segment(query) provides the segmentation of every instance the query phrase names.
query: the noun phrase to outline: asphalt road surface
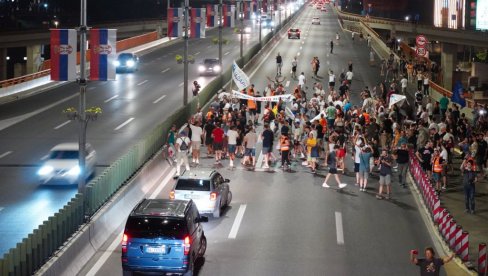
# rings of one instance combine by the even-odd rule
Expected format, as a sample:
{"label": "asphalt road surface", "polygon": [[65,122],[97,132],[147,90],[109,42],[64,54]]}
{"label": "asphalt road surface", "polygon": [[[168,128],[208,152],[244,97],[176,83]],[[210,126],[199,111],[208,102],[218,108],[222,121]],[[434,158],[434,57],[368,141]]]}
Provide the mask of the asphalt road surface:
{"label": "asphalt road surface", "polygon": [[[397,182],[393,182],[393,198],[389,200],[377,200],[374,195],[377,190],[377,179],[372,176],[367,193],[358,191],[354,176],[350,173],[342,177],[342,182],[349,184],[342,192],[321,187],[325,170],[321,169],[315,177],[299,164],[295,164],[292,173],[283,172],[276,166],[271,173],[258,168],[253,173],[239,166],[234,170],[227,169],[228,163],[224,162],[224,168],[218,169],[225,177],[231,179],[231,189],[233,193],[233,202],[221,217],[204,224],[208,245],[204,260],[200,261],[198,275],[336,275],[418,275],[418,268],[409,263],[409,250],[431,245],[432,241],[422,220],[410,190],[400,188]],[[366,85],[373,85],[379,78],[369,68],[362,44],[352,44],[346,33],[342,33],[341,43],[334,48],[334,54],[328,55],[330,39],[335,38],[335,33],[340,31],[336,18],[330,14],[307,8],[295,25],[302,30],[302,40],[289,40],[285,37],[256,71],[251,74],[251,80],[260,91],[266,83],[266,76],[272,77],[276,71],[274,57],[279,51],[284,59],[283,71],[289,77],[292,56],[299,56],[298,72],[305,71],[310,87],[313,83],[310,64],[311,58],[318,55],[323,68],[331,68],[335,71],[343,70],[349,60],[353,61],[355,74],[352,97],[353,104],[359,104],[359,89]],[[80,275],[121,275],[120,244],[123,229],[122,225],[106,243],[104,247],[87,263]],[[170,177],[159,186],[160,193],[151,191],[152,197],[167,198],[174,182]],[[174,169],[160,170],[164,160],[157,160],[160,173],[154,173],[153,180],[174,173]],[[312,16],[320,16],[322,25],[311,26]],[[213,160],[204,159],[201,167],[213,167]],[[348,167],[352,168],[352,160],[348,154]],[[287,87],[294,87],[297,83],[292,80]],[[325,76],[322,68],[318,75]],[[336,182],[332,179],[329,184],[333,186]],[[259,144],[256,152],[261,152]]]}
{"label": "asphalt road surface", "polygon": [[[67,119],[61,112],[68,107],[78,107],[78,84],[71,83],[28,98],[0,106],[0,226],[0,256],[5,253],[35,228],[65,205],[75,194],[77,190],[76,185],[65,187],[40,186],[36,173],[47,153],[54,145],[65,142],[78,141],[78,123]],[[87,90],[87,107],[98,106],[103,109],[103,114],[94,122],[89,122],[87,140],[97,150],[98,162],[97,172],[102,171],[169,115],[183,105],[183,65],[175,63],[175,55],[184,53],[182,41],[171,45],[159,48],[141,57],[139,72],[117,75],[117,81],[99,82],[89,82]],[[214,77],[200,77],[197,72],[198,64],[206,58],[218,58],[218,46],[212,43],[212,37],[218,37],[218,29],[207,31],[207,39],[191,39],[189,43],[189,54],[194,56],[196,60],[195,64],[189,66],[189,96],[191,100],[191,84],[195,79],[204,87]],[[223,60],[224,68],[229,68],[232,61],[239,58],[239,36],[230,28],[225,28],[223,38],[230,40],[229,44],[223,46]],[[244,34],[244,51],[258,42],[258,27],[250,22],[245,23],[253,27],[252,34]],[[263,30],[263,37],[270,31]]]}

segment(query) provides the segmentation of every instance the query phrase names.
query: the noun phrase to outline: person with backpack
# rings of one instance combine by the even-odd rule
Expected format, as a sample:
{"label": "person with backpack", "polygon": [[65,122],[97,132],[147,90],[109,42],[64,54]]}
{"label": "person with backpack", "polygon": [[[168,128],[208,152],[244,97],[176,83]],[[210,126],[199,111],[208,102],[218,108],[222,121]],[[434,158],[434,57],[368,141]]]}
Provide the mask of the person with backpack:
{"label": "person with backpack", "polygon": [[190,168],[188,160],[188,153],[191,142],[187,135],[185,131],[182,131],[176,141],[175,145],[177,153],[176,168],[176,176],[180,176],[180,167],[183,163],[184,164],[186,168],[186,170],[190,171]]}

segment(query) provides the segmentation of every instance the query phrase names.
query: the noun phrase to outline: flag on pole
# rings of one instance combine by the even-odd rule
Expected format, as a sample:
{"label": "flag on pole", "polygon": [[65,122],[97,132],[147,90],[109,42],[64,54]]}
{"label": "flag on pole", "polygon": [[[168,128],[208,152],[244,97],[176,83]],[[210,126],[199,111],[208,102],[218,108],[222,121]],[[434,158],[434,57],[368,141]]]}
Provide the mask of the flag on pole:
{"label": "flag on pole", "polygon": [[251,19],[251,6],[252,2],[248,1],[244,1],[243,3],[243,7],[244,19],[249,20],[247,19]]}
{"label": "flag on pole", "polygon": [[234,60],[232,67],[232,78],[233,80],[236,84],[240,91],[250,86],[250,82],[249,78],[239,67]]}
{"label": "flag on pole", "polygon": [[191,11],[190,33],[190,38],[205,38],[206,15],[206,9],[204,8],[192,8]]}
{"label": "flag on pole", "polygon": [[218,26],[218,5],[207,4],[206,7],[206,13],[207,19],[206,24],[207,22],[207,27],[214,27]]}
{"label": "flag on pole", "polygon": [[75,29],[52,29],[50,41],[51,47],[51,70],[50,72],[51,80],[58,81],[69,81],[76,80],[77,76],[76,72],[77,34]]}
{"label": "flag on pole", "polygon": [[115,80],[115,74],[116,69],[114,64],[116,60],[116,29],[90,29],[90,48],[90,79],[103,81],[110,80]]}
{"label": "flag on pole", "polygon": [[466,102],[463,95],[464,89],[461,82],[457,80],[453,88],[452,94],[451,101],[458,104],[462,107],[464,107],[466,106]]}
{"label": "flag on pole", "polygon": [[169,8],[167,14],[167,21],[168,25],[167,29],[168,33],[167,37],[178,37],[182,36],[182,32],[184,23],[183,9],[181,8]]}
{"label": "flag on pole", "polygon": [[223,8],[223,26],[225,27],[229,27],[234,28],[235,26],[235,5],[223,5],[222,10]]}
{"label": "flag on pole", "polygon": [[389,108],[390,108],[395,104],[397,104],[398,107],[400,107],[406,99],[406,96],[398,94],[392,94],[390,95],[389,104]]}

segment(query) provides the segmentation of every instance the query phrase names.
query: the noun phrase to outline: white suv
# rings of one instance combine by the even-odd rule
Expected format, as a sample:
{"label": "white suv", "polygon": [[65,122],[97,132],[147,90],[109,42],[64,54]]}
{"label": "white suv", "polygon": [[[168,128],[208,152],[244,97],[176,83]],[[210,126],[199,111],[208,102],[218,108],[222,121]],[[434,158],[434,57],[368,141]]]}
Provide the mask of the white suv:
{"label": "white suv", "polygon": [[315,25],[320,25],[320,21],[319,17],[313,17],[312,20],[312,24]]}

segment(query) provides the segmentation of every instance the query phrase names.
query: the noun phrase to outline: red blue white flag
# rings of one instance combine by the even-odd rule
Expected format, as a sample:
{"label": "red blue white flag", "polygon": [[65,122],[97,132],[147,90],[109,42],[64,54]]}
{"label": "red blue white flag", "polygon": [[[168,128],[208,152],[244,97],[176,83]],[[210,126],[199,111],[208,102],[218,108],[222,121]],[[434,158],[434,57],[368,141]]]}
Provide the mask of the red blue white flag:
{"label": "red blue white flag", "polygon": [[229,27],[234,28],[235,26],[235,5],[223,5],[223,26],[225,27]]}
{"label": "red blue white flag", "polygon": [[72,81],[77,79],[76,69],[77,37],[77,33],[75,29],[52,29],[50,41],[51,45],[51,72],[50,70],[51,80],[58,81]]}
{"label": "red blue white flag", "polygon": [[247,20],[251,18],[251,8],[252,2],[248,1],[244,1],[243,4],[244,19]]}
{"label": "red blue white flag", "polygon": [[190,38],[205,38],[206,16],[206,9],[204,8],[192,8],[191,11],[190,32]]}
{"label": "red blue white flag", "polygon": [[111,80],[115,80],[115,73],[116,69],[114,64],[116,60],[116,29],[91,29],[90,32],[89,42],[90,54],[90,80],[98,80],[102,81]]}
{"label": "red blue white flag", "polygon": [[207,19],[206,21],[207,27],[214,27],[218,26],[218,5],[207,4],[206,7],[206,13]]}
{"label": "red blue white flag", "polygon": [[170,37],[181,37],[184,23],[183,9],[181,8],[169,8],[167,14],[167,21],[168,25],[167,29],[168,33],[167,36]]}

